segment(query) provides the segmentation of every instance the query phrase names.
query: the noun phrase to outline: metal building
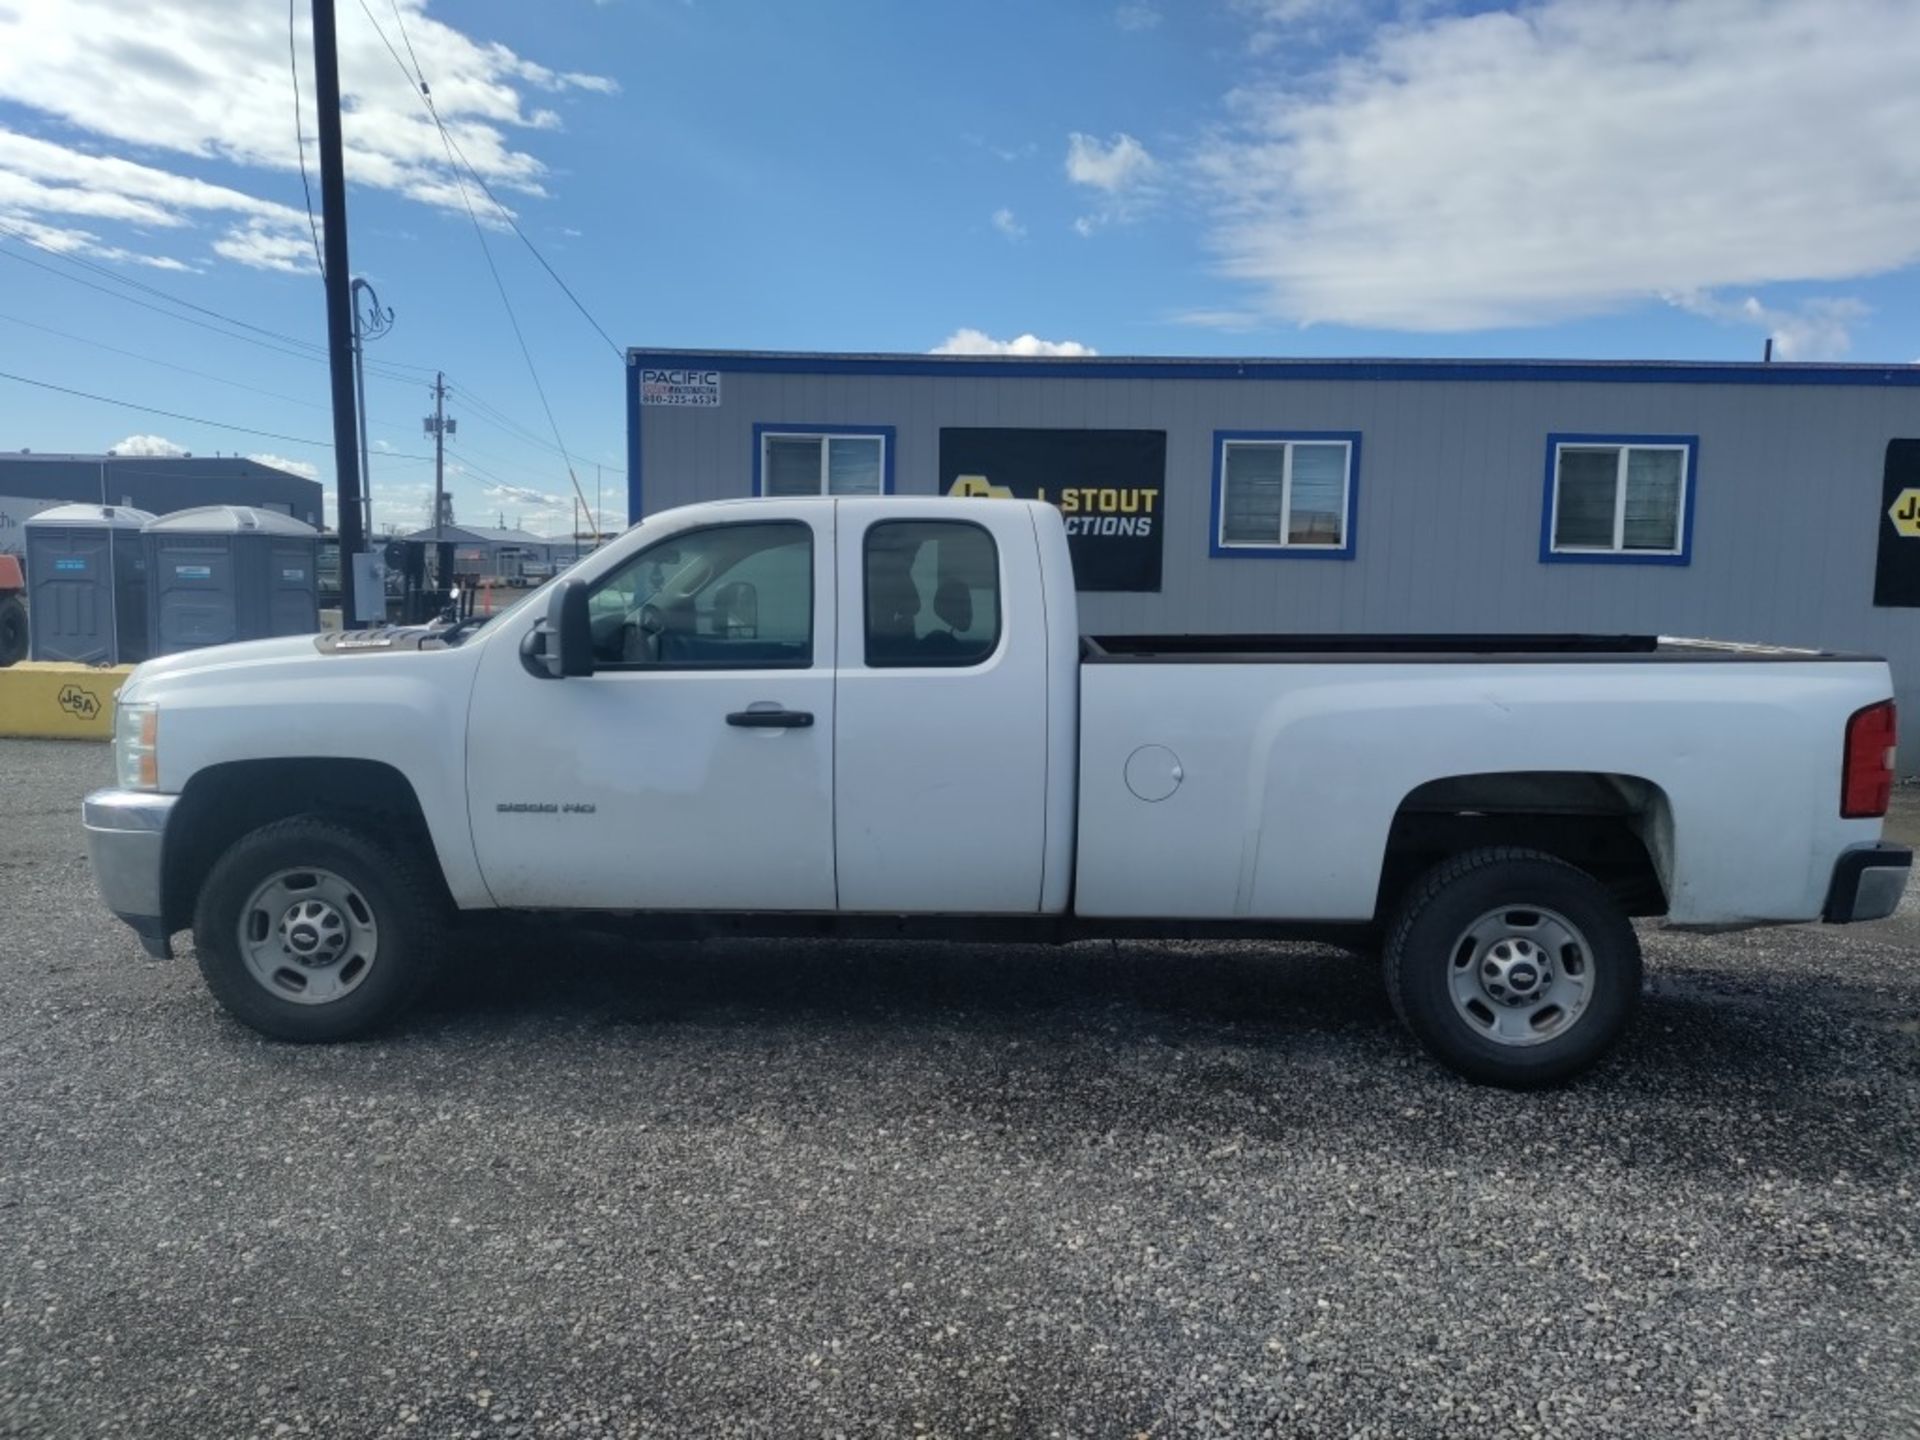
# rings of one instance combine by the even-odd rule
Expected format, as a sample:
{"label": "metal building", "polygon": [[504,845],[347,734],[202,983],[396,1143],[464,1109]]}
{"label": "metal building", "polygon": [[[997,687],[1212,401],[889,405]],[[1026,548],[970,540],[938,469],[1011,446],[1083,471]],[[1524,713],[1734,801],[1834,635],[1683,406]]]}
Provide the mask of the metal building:
{"label": "metal building", "polygon": [[516,587],[537,583],[553,575],[555,541],[522,529],[446,524],[437,531],[430,526],[404,536],[407,541],[429,543],[438,542],[452,545],[454,574],[480,582]]}
{"label": "metal building", "polygon": [[0,550],[20,552],[22,524],[34,514],[58,504],[79,503],[135,508],[158,514],[213,504],[231,504],[275,511],[319,529],[322,525],[322,486],[317,482],[244,457],[187,455],[163,457],[0,452]]}
{"label": "metal building", "polygon": [[767,492],[1044,494],[1068,513],[1085,630],[1111,632],[1351,631],[1648,632],[1874,651],[1893,660],[1911,764],[1920,757],[1920,365],[1015,358],[630,350],[628,360],[630,517],[697,500]]}

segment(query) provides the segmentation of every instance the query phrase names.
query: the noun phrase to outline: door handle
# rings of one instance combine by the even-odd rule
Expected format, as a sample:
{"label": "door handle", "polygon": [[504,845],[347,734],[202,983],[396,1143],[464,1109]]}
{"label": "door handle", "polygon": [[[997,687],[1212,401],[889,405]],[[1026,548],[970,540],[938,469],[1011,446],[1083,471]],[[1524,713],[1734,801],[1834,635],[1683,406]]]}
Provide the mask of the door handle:
{"label": "door handle", "polygon": [[813,712],[789,710],[769,702],[761,702],[748,709],[727,714],[726,723],[731,726],[746,728],[807,728],[814,724]]}

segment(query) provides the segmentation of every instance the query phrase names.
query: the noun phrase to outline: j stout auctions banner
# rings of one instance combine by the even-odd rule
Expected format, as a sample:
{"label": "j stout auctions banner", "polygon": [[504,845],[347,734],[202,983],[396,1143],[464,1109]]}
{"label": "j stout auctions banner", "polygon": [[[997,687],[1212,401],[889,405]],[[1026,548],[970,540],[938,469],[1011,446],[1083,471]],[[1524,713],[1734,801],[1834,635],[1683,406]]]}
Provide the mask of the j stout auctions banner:
{"label": "j stout auctions banner", "polygon": [[1920,439],[1891,439],[1887,448],[1884,469],[1873,604],[1882,607],[1920,607]]}
{"label": "j stout auctions banner", "polygon": [[1079,591],[1157,591],[1161,588],[1166,440],[1165,431],[989,428],[943,428],[940,433],[940,489],[948,495],[1033,499],[1051,502],[1063,512]]}

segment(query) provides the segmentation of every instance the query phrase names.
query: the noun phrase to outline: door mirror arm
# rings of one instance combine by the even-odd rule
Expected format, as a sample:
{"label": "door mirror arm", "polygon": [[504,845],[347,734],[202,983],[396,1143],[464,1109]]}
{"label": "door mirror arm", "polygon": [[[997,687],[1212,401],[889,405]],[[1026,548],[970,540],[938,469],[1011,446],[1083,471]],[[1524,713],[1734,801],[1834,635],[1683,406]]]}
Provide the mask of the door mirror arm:
{"label": "door mirror arm", "polygon": [[535,678],[547,679],[592,676],[594,664],[587,588],[581,581],[569,580],[556,584],[545,617],[531,628],[521,642],[520,654],[523,665]]}

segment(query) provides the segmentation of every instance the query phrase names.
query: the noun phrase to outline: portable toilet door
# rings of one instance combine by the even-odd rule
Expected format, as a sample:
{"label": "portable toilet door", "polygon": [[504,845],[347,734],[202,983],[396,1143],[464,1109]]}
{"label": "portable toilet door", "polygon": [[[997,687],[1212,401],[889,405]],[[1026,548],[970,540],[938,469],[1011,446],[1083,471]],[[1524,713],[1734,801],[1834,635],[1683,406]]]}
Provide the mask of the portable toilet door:
{"label": "portable toilet door", "polygon": [[146,613],[147,583],[141,534],[152,515],[127,507],[75,504],[52,507],[30,518],[24,527],[31,659],[104,665],[137,662],[149,654]]}
{"label": "portable toilet door", "polygon": [[239,638],[234,545],[236,527],[220,513],[232,507],[216,506],[175,512],[148,523],[143,535],[150,585],[149,630],[152,654],[161,655],[228,643]]}
{"label": "portable toilet door", "polygon": [[318,531],[279,512],[220,504],[175,512],[147,525],[144,538],[153,587],[152,633],[155,653],[164,654],[268,636],[315,633],[319,629],[316,580]]}
{"label": "portable toilet door", "polygon": [[274,534],[263,542],[267,550],[266,582],[268,599],[266,610],[268,628],[265,633],[274,636],[316,633],[319,629],[317,571],[318,537],[315,531],[306,536]]}

